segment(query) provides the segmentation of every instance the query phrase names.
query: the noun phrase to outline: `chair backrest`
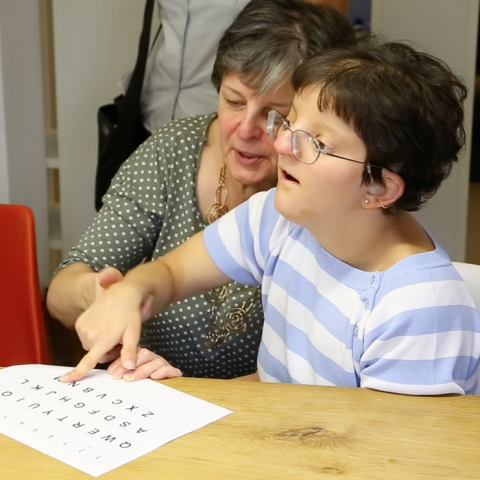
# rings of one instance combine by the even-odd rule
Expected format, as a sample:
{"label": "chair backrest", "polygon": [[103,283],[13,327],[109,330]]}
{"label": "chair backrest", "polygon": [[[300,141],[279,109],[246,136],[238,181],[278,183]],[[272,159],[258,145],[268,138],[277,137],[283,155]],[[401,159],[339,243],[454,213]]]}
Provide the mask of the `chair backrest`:
{"label": "chair backrest", "polygon": [[[452,262],[454,266],[457,270],[463,279],[468,289],[476,308],[480,316],[480,265],[458,262]],[[480,395],[480,380],[477,388],[476,395]]]}
{"label": "chair backrest", "polygon": [[25,206],[0,204],[0,366],[7,366],[31,363],[50,363],[38,274],[34,218],[31,210]]}

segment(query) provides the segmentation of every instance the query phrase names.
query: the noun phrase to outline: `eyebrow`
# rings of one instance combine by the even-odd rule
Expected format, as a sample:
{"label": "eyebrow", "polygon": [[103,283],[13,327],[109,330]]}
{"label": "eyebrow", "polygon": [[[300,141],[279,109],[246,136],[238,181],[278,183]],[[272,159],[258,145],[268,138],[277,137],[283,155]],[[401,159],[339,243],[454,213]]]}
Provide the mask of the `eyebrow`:
{"label": "eyebrow", "polygon": [[[276,101],[269,104],[270,106],[275,108],[282,107],[289,108],[291,107],[291,103],[289,102]],[[229,86],[224,86],[225,89],[245,99],[245,95],[234,88]],[[257,95],[259,94],[254,94]]]}
{"label": "eyebrow", "polygon": [[223,88],[230,91],[231,92],[243,97],[244,95],[241,94],[241,92],[237,91],[235,88],[227,86],[223,86]]}
{"label": "eyebrow", "polygon": [[[319,138],[317,137],[321,135],[324,133],[319,133],[315,134],[315,135],[310,132],[305,132],[307,133],[313,137],[315,138]],[[294,100],[291,105],[291,109],[296,115],[297,113],[294,102]],[[322,125],[321,130],[324,129],[325,129],[330,132],[333,131],[326,126],[328,125]]]}

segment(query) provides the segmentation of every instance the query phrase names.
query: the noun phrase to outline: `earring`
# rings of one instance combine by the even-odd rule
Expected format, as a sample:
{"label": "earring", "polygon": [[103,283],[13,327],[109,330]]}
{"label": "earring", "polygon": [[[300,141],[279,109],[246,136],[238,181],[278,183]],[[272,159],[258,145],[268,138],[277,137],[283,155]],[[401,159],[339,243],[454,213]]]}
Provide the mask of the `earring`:
{"label": "earring", "polygon": [[369,199],[364,199],[364,203],[367,204],[369,203]]}
{"label": "earring", "polygon": [[392,205],[393,204],[384,205],[383,201],[382,201],[381,197],[379,197],[379,201],[382,209],[386,209],[385,210],[391,207]]}

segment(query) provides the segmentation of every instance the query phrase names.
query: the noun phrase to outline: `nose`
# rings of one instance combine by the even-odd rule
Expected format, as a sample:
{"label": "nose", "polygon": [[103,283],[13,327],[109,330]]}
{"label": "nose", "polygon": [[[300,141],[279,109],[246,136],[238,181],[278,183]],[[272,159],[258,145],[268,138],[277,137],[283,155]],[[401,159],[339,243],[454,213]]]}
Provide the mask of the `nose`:
{"label": "nose", "polygon": [[241,120],[237,130],[239,137],[244,140],[260,139],[265,132],[266,134],[266,122],[265,118],[252,114],[246,111],[245,114]]}
{"label": "nose", "polygon": [[286,156],[286,155],[291,156],[293,155],[292,148],[292,132],[288,129],[287,129],[278,134],[277,138],[274,143],[274,147],[277,154],[281,155]]}

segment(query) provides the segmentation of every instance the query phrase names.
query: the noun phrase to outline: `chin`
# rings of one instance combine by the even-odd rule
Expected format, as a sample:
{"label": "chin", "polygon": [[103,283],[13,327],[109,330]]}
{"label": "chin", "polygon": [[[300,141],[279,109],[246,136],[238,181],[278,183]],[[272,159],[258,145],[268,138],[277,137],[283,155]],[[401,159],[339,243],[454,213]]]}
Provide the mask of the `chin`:
{"label": "chin", "polygon": [[292,217],[292,203],[282,191],[277,187],[275,194],[274,204],[279,213],[286,218],[291,221],[296,221]]}

